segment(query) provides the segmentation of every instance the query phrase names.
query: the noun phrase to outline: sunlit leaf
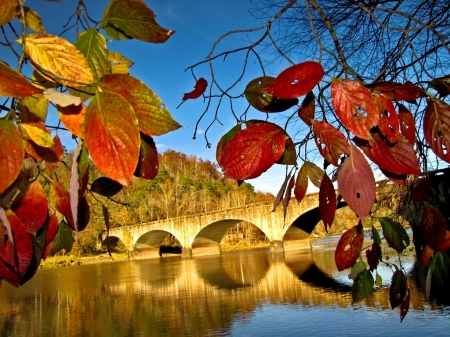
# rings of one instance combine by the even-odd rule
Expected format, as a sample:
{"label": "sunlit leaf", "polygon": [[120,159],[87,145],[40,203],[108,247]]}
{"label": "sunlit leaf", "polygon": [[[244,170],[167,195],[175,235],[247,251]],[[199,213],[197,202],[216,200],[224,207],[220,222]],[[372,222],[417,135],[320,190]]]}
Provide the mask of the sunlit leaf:
{"label": "sunlit leaf", "polygon": [[42,91],[40,89],[34,86],[21,74],[10,67],[4,63],[0,61],[0,96],[6,96],[10,97],[21,98],[33,95]]}
{"label": "sunlit leaf", "polygon": [[111,52],[110,50],[109,55],[109,60],[111,67],[111,74],[128,74],[130,70],[130,69],[134,64],[133,62],[121,54],[117,52]]}
{"label": "sunlit leaf", "polygon": [[129,75],[119,74],[103,76],[97,85],[103,90],[113,92],[121,96],[131,105],[134,110],[139,123],[139,129],[145,134],[149,136],[159,136],[178,129],[182,126],[174,120],[164,104],[158,96],[143,82]]}
{"label": "sunlit leaf", "polygon": [[410,240],[408,235],[404,227],[399,223],[387,217],[377,218],[380,223],[382,227],[384,237],[389,245],[391,247],[397,251],[398,253],[402,253],[406,247],[410,245]]}
{"label": "sunlit leaf", "polygon": [[[74,87],[93,83],[93,76],[87,60],[84,56],[73,44],[62,38],[53,35],[45,34],[32,34],[26,36],[26,43],[23,47],[27,56],[31,61],[33,65],[40,73],[46,77],[66,85]],[[20,37],[17,42],[22,43],[22,39]]]}
{"label": "sunlit leaf", "polygon": [[358,225],[351,228],[344,233],[341,237],[336,248],[335,253],[335,260],[337,268],[340,271],[351,267],[355,264],[359,257],[363,245],[364,237],[364,233],[363,229],[361,225]]}
{"label": "sunlit leaf", "polygon": [[[23,8],[25,16],[25,23],[26,27],[38,33],[45,33],[45,29],[42,23],[42,21],[38,13],[36,12],[32,9],[25,6],[23,6]],[[23,22],[23,19],[19,21]],[[21,15],[18,16],[21,18]]]}
{"label": "sunlit leaf", "polygon": [[313,128],[315,142],[322,156],[330,163],[336,166],[339,166],[339,161],[340,157],[344,154],[350,154],[350,149],[349,144],[346,137],[337,128],[330,124],[325,122],[313,120],[311,118],[311,121]]}
{"label": "sunlit leaf", "polygon": [[54,205],[57,211],[62,214],[73,229],[77,228],[76,227],[72,213],[70,201],[70,195],[66,188],[63,186],[61,182],[51,179],[50,182],[50,199]]}
{"label": "sunlit leaf", "polygon": [[138,122],[132,106],[121,96],[112,92],[107,91],[105,92],[99,92],[90,102],[86,110],[84,130],[85,143],[93,162],[103,174],[125,186],[129,184],[138,163],[140,146],[140,140]]}
{"label": "sunlit leaf", "polygon": [[30,234],[34,233],[40,229],[46,220],[47,216],[48,206],[47,196],[38,180],[36,180],[27,186],[14,200],[11,208]]}
{"label": "sunlit leaf", "polygon": [[76,106],[81,104],[81,100],[80,97],[73,96],[71,95],[56,91],[53,87],[48,89],[44,90],[43,95],[52,103],[56,105],[58,105],[62,107],[66,107],[71,105],[75,105]]}
{"label": "sunlit leaf", "polygon": [[304,122],[309,126],[311,126],[312,125],[311,120],[314,119],[315,115],[315,97],[313,93],[309,92],[306,96],[301,104],[301,105],[297,112],[298,115],[302,120]]}
{"label": "sunlit leaf", "polygon": [[31,262],[32,256],[32,250],[33,250],[31,237],[27,230],[18,217],[11,210],[7,210],[6,214],[12,229],[12,235],[14,239],[14,245],[16,264],[16,272],[22,277],[26,272]]}
{"label": "sunlit leaf", "polygon": [[72,235],[72,230],[66,222],[62,221],[58,225],[57,232],[53,240],[52,245],[50,252],[52,256],[56,254],[64,249],[66,253],[70,253],[72,249],[74,241]]}
{"label": "sunlit leaf", "polygon": [[81,104],[77,106],[76,105],[72,105],[65,107],[58,106],[58,114],[61,121],[66,128],[75,136],[82,138],[84,138],[84,129],[83,125],[85,120],[85,115],[86,109],[85,105]]}
{"label": "sunlit leaf", "polygon": [[393,309],[400,305],[403,301],[407,294],[407,282],[406,275],[402,271],[397,269],[392,276],[391,285],[389,289],[389,299],[392,310]]}
{"label": "sunlit leaf", "polygon": [[445,218],[439,210],[438,208],[428,204],[425,204],[421,219],[421,229],[422,235],[427,245],[434,249],[438,247],[445,238],[447,230],[447,223]]}
{"label": "sunlit leaf", "polygon": [[316,187],[320,189],[322,183],[322,179],[324,175],[324,170],[323,170],[315,164],[311,162],[307,161],[305,161],[303,165],[305,168],[309,179],[313,184]]}
{"label": "sunlit leaf", "polygon": [[299,103],[297,98],[285,99],[281,99],[275,96],[270,94],[266,91],[267,87],[273,83],[274,77],[264,76],[255,79],[249,82],[244,91],[245,96],[250,105],[259,111],[268,113],[272,113],[285,111]]}
{"label": "sunlit leaf", "polygon": [[319,207],[321,218],[324,224],[326,232],[327,230],[327,226],[331,228],[335,215],[337,203],[336,202],[336,195],[334,187],[330,179],[327,174],[324,174],[319,192]]}
{"label": "sunlit leaf", "polygon": [[284,151],[287,137],[289,137],[284,130],[277,125],[267,122],[258,122],[251,125],[247,124],[247,128],[237,132],[234,136],[224,147],[222,155],[219,164],[225,175],[229,178],[237,180],[244,180],[257,177],[268,169],[280,158]]}
{"label": "sunlit leaf", "polygon": [[216,160],[219,164],[223,153],[223,150],[227,143],[241,130],[242,130],[242,124],[237,124],[224,135],[221,138],[218,143],[216,150]]}
{"label": "sunlit leaf", "polygon": [[378,92],[384,95],[387,99],[396,100],[400,100],[411,101],[420,98],[426,97],[425,91],[421,88],[417,86],[410,83],[400,84],[402,83],[384,82],[376,82],[378,83],[367,86],[372,90]]}
{"label": "sunlit leaf", "polygon": [[415,122],[414,118],[410,111],[403,105],[402,104],[398,104],[399,108],[399,114],[400,130],[402,135],[410,142],[408,143],[414,144],[416,139],[416,135]]}
{"label": "sunlit leaf", "polygon": [[74,44],[78,49],[84,55],[90,66],[93,76],[95,82],[104,75],[108,74],[111,68],[111,64],[109,58],[109,53],[106,45],[106,41],[105,37],[96,30],[96,29],[92,28],[81,33],[79,37]]}
{"label": "sunlit leaf", "polygon": [[36,117],[39,121],[45,122],[47,118],[48,106],[49,102],[47,98],[42,94],[36,94],[20,99],[18,103],[17,108],[20,112],[20,121],[26,123],[36,121]]}
{"label": "sunlit leaf", "polygon": [[322,79],[324,75],[324,70],[320,63],[312,61],[305,61],[307,62],[300,63],[290,67],[281,72],[267,88],[266,90],[269,94],[282,99],[291,99],[300,97],[310,92]]}
{"label": "sunlit leaf", "polygon": [[340,120],[345,127],[356,136],[363,139],[370,139],[370,130],[373,126],[377,126],[379,122],[380,116],[377,105],[372,95],[368,89],[359,82],[345,79],[345,80],[333,78],[332,82],[331,91],[332,104],[335,111]]}
{"label": "sunlit leaf", "polygon": [[140,178],[147,179],[154,179],[157,175],[159,170],[158,153],[157,149],[152,137],[148,136],[144,134],[141,134],[141,143],[139,159],[134,175]]}
{"label": "sunlit leaf", "polygon": [[378,106],[380,114],[380,118],[378,126],[380,131],[384,136],[388,142],[393,143],[397,141],[399,134],[399,119],[392,101],[378,94],[374,94],[374,98]]}
{"label": "sunlit leaf", "polygon": [[20,133],[12,121],[6,120],[0,120],[0,177],[1,175],[0,184],[0,193],[4,192],[14,181],[20,173],[24,160],[24,152],[21,134]]}
{"label": "sunlit leaf", "polygon": [[359,218],[363,220],[370,212],[376,198],[376,185],[372,170],[369,164],[361,152],[352,144],[350,144],[350,154],[341,165],[338,172],[337,182],[340,193],[347,203],[350,208],[357,214]]}
{"label": "sunlit leaf", "polygon": [[354,282],[352,289],[352,300],[354,304],[364,299],[370,295],[373,291],[374,284],[374,280],[372,275],[370,271],[365,270],[359,273]]}
{"label": "sunlit leaf", "polygon": [[103,15],[102,28],[106,31],[108,35],[115,39],[128,38],[133,38],[147,42],[156,43],[162,43],[168,40],[175,32],[161,27],[155,20],[156,15],[142,1],[136,0],[116,0],[111,2],[106,8]]}
{"label": "sunlit leaf", "polygon": [[424,124],[423,128],[426,141],[436,155],[443,160],[450,163],[450,105],[439,99],[429,99],[424,118]]}
{"label": "sunlit leaf", "polygon": [[19,123],[18,125],[23,137],[24,138],[33,141],[37,145],[47,148],[54,146],[54,142],[52,137],[51,137],[50,133],[34,125],[29,124],[25,123]]}
{"label": "sunlit leaf", "polygon": [[19,13],[19,9],[17,0],[2,0],[0,3],[0,26],[4,25],[16,17]]}

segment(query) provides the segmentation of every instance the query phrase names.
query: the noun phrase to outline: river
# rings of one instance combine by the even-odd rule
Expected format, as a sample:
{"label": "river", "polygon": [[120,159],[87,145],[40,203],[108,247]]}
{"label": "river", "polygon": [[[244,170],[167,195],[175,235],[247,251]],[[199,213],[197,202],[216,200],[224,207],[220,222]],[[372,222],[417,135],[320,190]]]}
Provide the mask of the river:
{"label": "river", "polygon": [[[316,241],[314,251],[302,251],[280,254],[271,254],[266,250],[231,252],[216,256],[182,259],[178,256],[165,256],[159,259],[139,260],[38,270],[33,279],[18,290],[4,282],[0,292],[0,332],[1,336],[195,336],[377,336],[397,335],[450,336],[450,307],[426,301],[420,286],[421,281],[414,271],[412,257],[404,261],[412,291],[409,313],[401,324],[398,309],[390,310],[387,287],[374,292],[370,298],[355,305],[351,304],[351,283],[346,272],[337,272],[334,263],[334,250],[328,238],[322,242]],[[387,269],[381,271],[383,279],[388,282],[392,273]]]}

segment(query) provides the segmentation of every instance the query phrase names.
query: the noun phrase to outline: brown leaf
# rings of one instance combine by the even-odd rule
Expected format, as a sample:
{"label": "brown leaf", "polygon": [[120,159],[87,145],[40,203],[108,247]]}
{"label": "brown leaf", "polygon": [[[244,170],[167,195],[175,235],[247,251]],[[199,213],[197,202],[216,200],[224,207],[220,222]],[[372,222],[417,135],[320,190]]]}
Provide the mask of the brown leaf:
{"label": "brown leaf", "polygon": [[336,248],[335,255],[335,260],[337,268],[340,271],[352,267],[360,256],[360,253],[363,246],[364,234],[362,225],[358,225],[347,230],[341,237]]}
{"label": "brown leaf", "polygon": [[141,133],[141,139],[140,154],[138,164],[134,173],[137,177],[150,180],[156,178],[159,170],[158,153],[157,149],[152,137],[146,135]]}

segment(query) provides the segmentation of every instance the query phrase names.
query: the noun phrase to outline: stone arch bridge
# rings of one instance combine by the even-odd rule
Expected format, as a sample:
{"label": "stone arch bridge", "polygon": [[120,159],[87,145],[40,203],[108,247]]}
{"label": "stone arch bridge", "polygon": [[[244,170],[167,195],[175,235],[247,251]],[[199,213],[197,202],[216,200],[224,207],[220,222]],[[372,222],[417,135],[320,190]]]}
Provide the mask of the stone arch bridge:
{"label": "stone arch bridge", "polygon": [[[173,235],[180,243],[182,247],[182,257],[189,257],[207,255],[220,254],[219,244],[224,236],[231,227],[243,221],[249,222],[259,228],[267,237],[270,242],[271,252],[277,252],[311,248],[310,235],[320,219],[318,204],[318,193],[305,196],[301,203],[290,202],[285,217],[282,204],[272,213],[273,205],[270,203],[257,203],[234,208],[144,223],[137,225],[112,228],[109,233],[110,239],[116,238],[122,241],[129,251],[144,251],[147,257],[158,257],[160,244],[168,234]],[[339,202],[338,208],[346,206],[345,202]]]}

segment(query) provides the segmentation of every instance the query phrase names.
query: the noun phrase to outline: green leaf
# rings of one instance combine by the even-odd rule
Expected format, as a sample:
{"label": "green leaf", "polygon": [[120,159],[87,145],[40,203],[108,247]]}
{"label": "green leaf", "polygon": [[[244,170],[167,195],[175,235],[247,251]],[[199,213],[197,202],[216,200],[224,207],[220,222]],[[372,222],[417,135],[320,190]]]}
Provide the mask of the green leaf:
{"label": "green leaf", "polygon": [[381,224],[383,231],[384,236],[390,247],[394,248],[399,254],[409,245],[410,241],[409,237],[405,229],[400,223],[396,222],[391,219],[386,217],[378,218],[377,219]]}
{"label": "green leaf", "polygon": [[376,276],[375,283],[377,287],[381,288],[382,286],[382,278],[377,272]]}
{"label": "green leaf", "polygon": [[367,270],[363,270],[365,271],[360,272],[356,278],[353,285],[352,290],[352,298],[354,304],[364,299],[370,295],[373,291],[374,284],[374,280],[372,274]]}
{"label": "green leaf", "polygon": [[433,297],[439,298],[441,294],[448,294],[448,291],[450,283],[450,257],[444,254],[439,251],[437,251],[432,258],[429,269],[427,277],[427,298],[429,299]]}
{"label": "green leaf", "polygon": [[392,309],[393,309],[400,305],[404,299],[406,295],[407,291],[407,280],[405,274],[400,270],[396,270],[392,276],[391,285],[389,291],[389,299]]}
{"label": "green leaf", "polygon": [[367,265],[361,258],[358,262],[353,265],[351,269],[351,273],[349,275],[349,279],[355,280],[358,274],[367,269]]}
{"label": "green leaf", "polygon": [[74,240],[72,236],[72,231],[68,224],[66,222],[62,221],[58,224],[58,229],[56,234],[53,240],[53,244],[50,253],[52,255],[54,255],[64,249],[68,254],[71,251],[73,246]]}
{"label": "green leaf", "polygon": [[372,237],[374,241],[377,245],[381,245],[381,240],[380,235],[377,229],[372,225],[371,234],[372,232]]}
{"label": "green leaf", "polygon": [[111,68],[111,64],[109,58],[109,53],[106,44],[106,40],[103,35],[99,33],[96,29],[92,28],[84,32],[82,32],[80,36],[74,44],[77,48],[84,55],[88,62],[95,80],[96,81],[104,75],[109,73]]}

